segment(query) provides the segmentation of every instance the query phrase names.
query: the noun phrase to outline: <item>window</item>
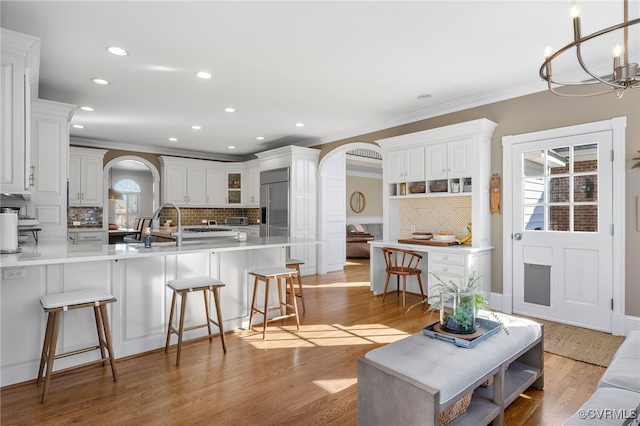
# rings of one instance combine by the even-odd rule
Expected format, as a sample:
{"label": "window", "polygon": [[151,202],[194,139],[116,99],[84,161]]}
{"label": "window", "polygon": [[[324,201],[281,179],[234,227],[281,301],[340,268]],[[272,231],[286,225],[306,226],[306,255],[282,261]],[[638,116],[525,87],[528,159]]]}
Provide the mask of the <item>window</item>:
{"label": "window", "polygon": [[524,152],[523,157],[523,195],[524,229],[529,230],[575,232],[598,232],[598,144],[567,146]]}
{"label": "window", "polygon": [[133,228],[135,223],[135,219],[141,216],[140,211],[140,187],[135,181],[128,179],[123,179],[116,182],[113,188],[123,194],[123,200],[115,200],[115,221],[119,228]]}

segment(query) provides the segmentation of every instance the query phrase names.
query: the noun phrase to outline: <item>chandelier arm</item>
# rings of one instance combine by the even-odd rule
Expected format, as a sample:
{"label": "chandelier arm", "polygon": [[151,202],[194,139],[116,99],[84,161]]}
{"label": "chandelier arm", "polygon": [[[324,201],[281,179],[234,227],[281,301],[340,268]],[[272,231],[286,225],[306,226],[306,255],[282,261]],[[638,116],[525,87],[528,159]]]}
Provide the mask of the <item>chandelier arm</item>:
{"label": "chandelier arm", "polygon": [[[599,92],[583,94],[573,94],[563,93],[558,91],[550,85],[552,84],[550,83],[549,82],[548,87],[550,92],[555,95],[563,97],[580,98],[584,98],[602,95],[611,93],[613,91],[611,90],[607,90]],[[563,85],[562,87],[566,86],[567,85]]]}
{"label": "chandelier arm", "polygon": [[548,81],[551,78],[546,73],[547,64],[551,64],[552,61],[563,53],[574,47],[577,47],[581,44],[587,41],[604,34],[640,23],[640,18],[638,18],[633,20],[624,22],[601,30],[573,41],[562,48],[546,59],[540,68],[539,73],[541,78]]}
{"label": "chandelier arm", "polygon": [[599,82],[619,89],[625,89],[627,86],[618,83],[614,81],[607,81],[592,72],[584,62],[582,58],[581,53],[580,45],[577,45],[576,48],[577,58],[579,63],[585,72]]}

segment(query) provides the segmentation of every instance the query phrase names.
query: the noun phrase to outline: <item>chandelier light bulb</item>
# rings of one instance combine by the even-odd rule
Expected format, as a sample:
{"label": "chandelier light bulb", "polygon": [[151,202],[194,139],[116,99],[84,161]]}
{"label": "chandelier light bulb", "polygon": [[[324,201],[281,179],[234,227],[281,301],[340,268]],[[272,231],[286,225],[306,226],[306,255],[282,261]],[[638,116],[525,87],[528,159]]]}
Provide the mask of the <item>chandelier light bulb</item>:
{"label": "chandelier light bulb", "polygon": [[544,50],[544,54],[545,58],[547,58],[551,56],[553,52],[553,50],[551,46],[550,45],[546,45]]}
{"label": "chandelier light bulb", "polygon": [[571,18],[575,18],[579,17],[581,13],[581,9],[578,3],[576,2],[574,2],[571,7],[570,12],[570,14]]}
{"label": "chandelier light bulb", "polygon": [[612,53],[613,57],[615,58],[619,58],[622,54],[624,50],[624,49],[619,43],[613,48]]}

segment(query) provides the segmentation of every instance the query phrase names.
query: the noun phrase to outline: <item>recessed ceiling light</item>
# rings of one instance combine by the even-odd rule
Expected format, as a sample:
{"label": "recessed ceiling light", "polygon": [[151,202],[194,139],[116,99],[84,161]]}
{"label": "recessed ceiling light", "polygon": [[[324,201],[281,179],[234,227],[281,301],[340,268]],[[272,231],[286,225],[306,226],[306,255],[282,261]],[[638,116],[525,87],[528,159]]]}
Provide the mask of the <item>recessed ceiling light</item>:
{"label": "recessed ceiling light", "polygon": [[228,149],[234,149],[237,147],[233,146],[228,146]]}
{"label": "recessed ceiling light", "polygon": [[225,110],[223,111],[231,113],[237,111],[234,108],[228,107],[223,109]]}
{"label": "recessed ceiling light", "polygon": [[114,55],[119,56],[124,56],[128,55],[128,52],[124,49],[119,47],[113,46],[111,46],[106,48],[108,52]]}
{"label": "recessed ceiling light", "polygon": [[265,138],[261,136],[257,136],[256,139],[259,140],[264,140]]}
{"label": "recessed ceiling light", "polygon": [[169,140],[169,141],[174,142],[176,142],[178,139],[174,137],[170,137]]}
{"label": "recessed ceiling light", "polygon": [[91,107],[85,106],[81,106],[80,109],[85,111],[92,112],[95,110]]}
{"label": "recessed ceiling light", "polygon": [[297,127],[304,127],[304,123],[299,122],[294,125]]}
{"label": "recessed ceiling light", "polygon": [[84,127],[84,126],[79,124],[76,124],[72,125],[72,127],[80,129],[83,129]]}
{"label": "recessed ceiling light", "polygon": [[110,83],[109,81],[99,78],[93,78],[92,80],[95,84],[102,85],[109,85]]}
{"label": "recessed ceiling light", "polygon": [[416,99],[421,100],[426,100],[431,98],[432,96],[429,94],[422,94],[416,97],[418,98]]}
{"label": "recessed ceiling light", "polygon": [[202,79],[209,79],[213,76],[210,73],[202,71],[196,73],[196,76]]}
{"label": "recessed ceiling light", "polygon": [[202,128],[202,127],[198,125],[194,125],[190,127],[194,130],[201,130]]}

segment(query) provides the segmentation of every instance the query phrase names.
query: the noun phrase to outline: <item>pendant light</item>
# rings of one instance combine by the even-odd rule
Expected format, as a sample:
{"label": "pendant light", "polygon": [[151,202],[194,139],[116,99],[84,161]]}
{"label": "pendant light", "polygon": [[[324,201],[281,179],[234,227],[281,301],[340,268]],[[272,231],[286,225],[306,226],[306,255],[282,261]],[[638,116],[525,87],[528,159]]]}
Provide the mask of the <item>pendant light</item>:
{"label": "pendant light", "polygon": [[123,200],[123,194],[119,191],[113,189],[112,186],[112,167],[109,169],[110,185],[108,192],[108,199],[111,200]]}

